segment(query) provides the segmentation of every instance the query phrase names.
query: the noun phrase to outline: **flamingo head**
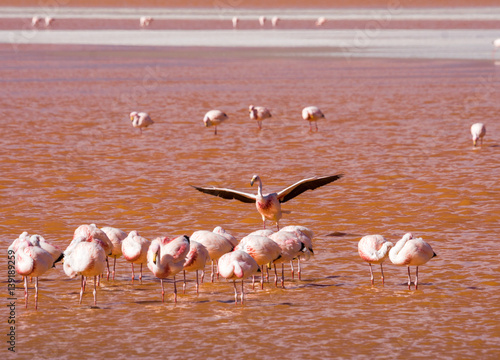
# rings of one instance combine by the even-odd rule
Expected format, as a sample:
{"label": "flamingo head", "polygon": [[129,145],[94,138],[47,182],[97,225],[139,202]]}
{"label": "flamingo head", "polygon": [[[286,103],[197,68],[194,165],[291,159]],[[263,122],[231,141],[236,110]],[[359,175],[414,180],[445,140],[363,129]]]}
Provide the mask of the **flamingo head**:
{"label": "flamingo head", "polygon": [[259,176],[257,175],[253,175],[252,179],[251,180],[250,185],[253,186],[255,182],[255,181],[260,180]]}
{"label": "flamingo head", "polygon": [[250,105],[249,107],[249,111],[250,113],[254,111],[255,109],[254,105]]}
{"label": "flamingo head", "polygon": [[413,237],[412,233],[407,233],[403,236],[403,240],[404,239],[407,241],[411,239],[413,239]]}
{"label": "flamingo head", "polygon": [[213,125],[213,124],[210,118],[208,117],[206,117],[202,120],[204,121],[205,127],[209,127]]}
{"label": "flamingo head", "polygon": [[131,112],[129,116],[130,116],[131,121],[133,121],[138,115],[139,114],[135,111],[134,111],[132,112]]}

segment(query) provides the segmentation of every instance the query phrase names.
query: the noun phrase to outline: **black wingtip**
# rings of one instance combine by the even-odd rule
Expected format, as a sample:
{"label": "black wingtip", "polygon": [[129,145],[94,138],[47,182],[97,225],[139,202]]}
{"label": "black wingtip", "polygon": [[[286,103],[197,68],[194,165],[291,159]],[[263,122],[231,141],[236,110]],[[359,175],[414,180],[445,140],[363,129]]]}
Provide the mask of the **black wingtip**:
{"label": "black wingtip", "polygon": [[433,257],[437,257],[437,255],[434,251],[433,253]]}

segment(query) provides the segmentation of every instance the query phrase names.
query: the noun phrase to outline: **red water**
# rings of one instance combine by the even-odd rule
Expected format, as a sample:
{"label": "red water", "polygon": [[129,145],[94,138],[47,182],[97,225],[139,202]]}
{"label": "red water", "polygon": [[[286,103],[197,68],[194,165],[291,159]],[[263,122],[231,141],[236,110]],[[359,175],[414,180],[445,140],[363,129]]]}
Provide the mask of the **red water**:
{"label": "red water", "polygon": [[[136,357],[273,358],[469,358],[496,359],[500,350],[498,237],[500,217],[498,67],[490,61],[355,60],[295,57],[290,50],[191,49],[49,46],[21,46],[15,55],[7,44],[0,48],[0,107],[2,111],[2,134],[0,138],[1,252],[23,231],[40,235],[65,249],[76,226],[86,223],[136,230],[149,239],[162,235],[179,235],[220,225],[239,238],[263,225],[253,205],[229,201],[196,192],[189,184],[220,186],[252,192],[249,182],[253,174],[260,175],[268,192],[281,189],[305,177],[344,173],[342,180],[286,202],[282,225],[299,224],[313,229],[315,256],[304,265],[303,281],[289,279],[286,290],[267,285],[263,291],[246,284],[248,294],[245,306],[234,306],[232,283],[203,283],[197,297],[191,275],[187,293],[174,305],[169,287],[165,304],[161,304],[160,285],[146,269],[144,283],[130,282],[129,266],[119,258],[116,281],[103,281],[98,291],[98,308],[92,307],[91,293],[86,291],[82,305],[78,305],[79,281],[67,278],[59,265],[41,278],[39,310],[33,308],[33,284],[30,289],[29,309],[25,309],[21,283],[16,293],[16,350],[20,358],[132,358]],[[357,244],[362,235],[378,233],[395,242],[409,231],[429,242],[438,256],[420,268],[419,291],[406,289],[406,268],[385,264],[386,286],[382,286],[377,274],[374,286],[370,286],[368,266],[358,257]],[[231,119],[220,126],[217,136],[201,122],[206,110],[223,109]],[[307,105],[318,105],[326,115],[312,134],[299,112]],[[248,104],[268,106],[274,115],[260,130],[248,117]],[[148,111],[156,123],[141,135],[127,117],[131,110]],[[473,151],[469,128],[475,122],[485,122],[488,131],[482,148]],[[0,297],[8,298],[5,285]]]}

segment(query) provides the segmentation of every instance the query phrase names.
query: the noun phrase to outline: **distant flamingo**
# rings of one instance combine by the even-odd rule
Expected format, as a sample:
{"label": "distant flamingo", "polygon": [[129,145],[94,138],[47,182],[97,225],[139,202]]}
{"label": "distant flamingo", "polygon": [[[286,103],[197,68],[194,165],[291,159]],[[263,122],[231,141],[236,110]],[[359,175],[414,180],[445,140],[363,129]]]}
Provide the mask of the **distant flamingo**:
{"label": "distant flamingo", "polygon": [[[280,258],[281,254],[281,249],[279,245],[271,239],[267,237],[263,236],[255,235],[249,235],[240,240],[239,245],[235,247],[235,251],[240,250],[244,251],[254,258],[254,259],[261,268],[261,289],[263,289],[264,277],[264,266],[272,263],[276,260]],[[252,287],[254,283],[254,279],[252,280]]]}
{"label": "distant flamingo", "polygon": [[372,269],[371,264],[380,264],[382,284],[384,284],[384,276],[382,264],[388,256],[390,250],[394,245],[394,244],[386,240],[383,236],[379,235],[366,235],[359,240],[358,247],[358,251],[360,256],[364,261],[368,262],[370,271],[371,280],[371,284],[374,285],[374,278]]}
{"label": "distant flamingo", "polygon": [[236,285],[236,280],[241,278],[241,305],[244,301],[244,279],[253,275],[258,271],[259,266],[255,260],[246,252],[240,250],[236,250],[221,256],[218,262],[218,266],[221,276],[229,280],[233,280],[235,295],[235,304],[238,304],[238,295]]}
{"label": "distant flamingo", "polygon": [[36,27],[42,22],[42,18],[41,18],[38,16],[33,16],[32,18],[31,25],[32,27]]}
{"label": "distant flamingo", "polygon": [[15,254],[15,268],[18,274],[24,276],[25,292],[25,307],[28,308],[28,277],[35,277],[35,309],[37,309],[38,299],[38,277],[42,275],[53,266],[54,261],[51,254],[40,247],[32,244],[27,241],[20,242],[20,244]]}
{"label": "distant flamingo", "polygon": [[389,257],[392,263],[396,265],[408,266],[408,289],[410,289],[411,283],[410,266],[416,266],[415,290],[418,286],[418,266],[425,264],[436,255],[430,245],[421,238],[413,238],[412,233],[407,233],[395,245],[389,252]]}
{"label": "distant flamingo", "polygon": [[321,26],[325,24],[327,20],[325,17],[320,17],[316,20],[315,25],[317,26]]}
{"label": "distant flamingo", "polygon": [[44,21],[45,23],[45,27],[50,27],[54,21],[55,20],[51,17],[47,17],[49,16],[45,17]]}
{"label": "distant flamingo", "polygon": [[273,27],[277,27],[278,23],[280,20],[280,18],[276,16],[274,16],[271,21]]}
{"label": "distant flamingo", "polygon": [[140,16],[140,26],[143,27],[147,27],[152,23],[154,19],[151,17],[146,16],[142,16],[141,18]]}
{"label": "distant flamingo", "polygon": [[473,143],[473,147],[477,147],[477,141],[480,140],[481,142],[481,147],[483,143],[483,137],[485,136],[486,132],[486,128],[484,124],[480,123],[476,123],[471,126],[471,132]]}
{"label": "distant flamingo", "polygon": [[258,121],[257,122],[259,130],[260,129],[262,128],[262,121],[264,120],[272,117],[271,112],[265,107],[249,105],[249,113],[250,119]]}
{"label": "distant flamingo", "polygon": [[259,18],[259,22],[260,26],[263,26],[261,27],[265,26],[266,18],[265,16],[260,16]]}
{"label": "distant flamingo", "polygon": [[198,242],[204,245],[207,249],[209,253],[212,264],[211,282],[214,282],[215,264],[221,256],[233,250],[234,246],[227,238],[222,235],[209,231],[204,230],[195,231],[191,236],[190,239]]}
{"label": "distant flamingo", "polygon": [[238,27],[239,19],[238,17],[234,16],[232,19],[232,24],[234,29],[236,29]]}
{"label": "distant flamingo", "polygon": [[198,271],[201,270],[202,272],[202,282],[204,275],[204,269],[206,264],[210,258],[209,252],[206,247],[197,241],[191,240],[190,243],[190,249],[185,259],[184,265],[184,275],[183,292],[185,292],[186,284],[186,280],[185,275],[186,271],[192,271],[196,272],[196,293],[199,294],[199,284]]}
{"label": "distant flamingo", "polygon": [[310,129],[311,132],[312,130],[312,124],[314,121],[316,131],[318,131],[317,121],[320,119],[326,118],[322,112],[318,107],[314,106],[310,106],[305,108],[302,110],[302,118],[305,120],[309,121]]}
{"label": "distant flamingo", "polygon": [[81,275],[81,286],[79,302],[81,305],[85,286],[85,277],[94,277],[94,288],[93,292],[94,300],[94,307],[97,303],[97,277],[102,274],[106,266],[106,254],[103,248],[104,244],[101,240],[92,237],[88,238],[82,235],[76,235],[64,253],[64,265],[63,267],[65,274],[71,278]]}
{"label": "distant flamingo", "polygon": [[494,48],[492,52],[492,56],[494,59],[496,52],[496,50],[497,52],[499,48],[500,50],[500,38],[493,40],[493,48]]}
{"label": "distant flamingo", "polygon": [[138,112],[134,111],[130,113],[130,118],[132,122],[132,126],[136,128],[139,128],[141,135],[142,133],[142,128],[146,128],[151,125],[155,123],[154,122],[151,118],[148,113],[144,112]]}
{"label": "distant flamingo", "polygon": [[177,303],[177,292],[175,276],[178,272],[182,271],[184,266],[185,260],[190,250],[190,239],[184,235],[171,240],[167,238],[158,238],[153,240],[147,254],[147,261],[148,267],[156,277],[160,279],[162,291],[162,302],[164,302],[164,292],[163,279],[164,279],[172,275],[174,284],[174,302]]}
{"label": "distant flamingo", "polygon": [[[112,280],[115,280],[116,259],[122,256],[122,241],[128,236],[127,233],[119,229],[112,227],[104,227],[100,229],[106,234],[110,241],[112,245],[112,250],[109,256],[113,258],[113,263]],[[107,280],[109,280],[109,271],[107,275]]]}
{"label": "distant flamingo", "polygon": [[228,119],[228,115],[223,112],[219,110],[209,110],[205,115],[203,119],[203,121],[206,127],[209,127],[214,126],[214,133],[216,136],[217,132],[217,126]]}
{"label": "distant flamingo", "polygon": [[124,257],[127,261],[131,263],[132,275],[132,283],[135,277],[134,272],[134,264],[140,264],[140,274],[139,279],[142,284],[142,268],[143,264],[147,264],[147,255],[151,242],[145,238],[139,235],[136,230],[130,232],[126,238],[122,242],[122,253]]}
{"label": "distant flamingo", "polygon": [[274,241],[280,246],[281,250],[281,257],[274,261],[275,267],[275,284],[277,287],[277,279],[276,264],[282,263],[281,287],[284,288],[284,263],[290,261],[290,263],[294,259],[301,255],[304,251],[308,251],[304,244],[295,233],[288,231],[281,230],[275,233],[269,237]]}

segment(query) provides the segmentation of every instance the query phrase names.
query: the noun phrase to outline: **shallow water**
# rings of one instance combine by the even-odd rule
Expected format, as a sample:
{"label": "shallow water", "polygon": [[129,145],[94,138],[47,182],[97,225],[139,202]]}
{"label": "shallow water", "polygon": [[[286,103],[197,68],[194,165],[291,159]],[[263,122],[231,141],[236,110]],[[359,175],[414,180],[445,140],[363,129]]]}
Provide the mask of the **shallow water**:
{"label": "shallow water", "polygon": [[[313,229],[315,257],[303,265],[302,281],[291,280],[287,269],[286,290],[266,284],[263,291],[246,283],[247,302],[235,307],[232,283],[203,283],[198,297],[194,292],[193,274],[189,274],[188,290],[174,306],[170,283],[165,304],[161,304],[160,285],[146,269],[143,283],[130,281],[130,267],[119,258],[116,281],[103,281],[98,291],[98,307],[92,307],[92,292],[86,291],[82,305],[78,305],[79,281],[67,278],[59,265],[41,278],[39,308],[35,312],[32,284],[27,311],[24,307],[22,284],[18,284],[16,307],[16,351],[23,358],[129,357],[157,357],[202,356],[208,358],[428,358],[496,358],[500,350],[498,235],[500,214],[500,152],[498,112],[499,68],[493,61],[447,60],[359,59],[296,56],[295,51],[256,49],[57,46],[21,46],[17,53],[3,44],[0,68],[0,105],[3,110],[2,134],[0,138],[1,250],[5,255],[8,244],[24,231],[41,236],[65,249],[75,228],[84,223],[118,227],[127,232],[137,230],[148,239],[163,235],[179,235],[220,225],[239,238],[263,226],[254,206],[198,193],[188,184],[221,186],[252,192],[249,182],[253,174],[260,174],[266,191],[278,190],[308,176],[345,173],[341,180],[287,202],[281,225],[301,224]],[[380,233],[393,242],[409,231],[429,242],[438,256],[420,268],[420,289],[408,291],[406,268],[385,264],[386,286],[381,285],[377,266],[375,285],[371,287],[368,268],[357,255],[357,243],[362,235]],[[214,107],[225,111],[231,119],[218,128],[218,136],[202,125],[203,114]],[[313,133],[299,115],[302,107],[313,104],[319,106],[327,116]],[[127,114],[133,110],[147,110],[156,123],[141,134],[132,127]],[[248,117],[248,104],[269,106],[274,116],[259,129]],[[473,122],[485,122],[488,131],[482,148],[473,151],[469,128]],[[1,296],[7,302],[6,280]]]}

